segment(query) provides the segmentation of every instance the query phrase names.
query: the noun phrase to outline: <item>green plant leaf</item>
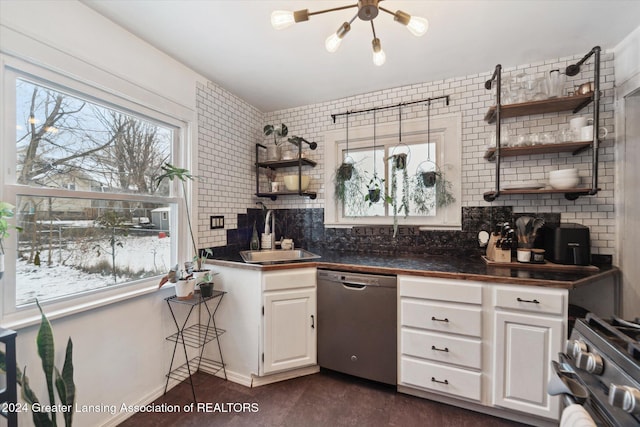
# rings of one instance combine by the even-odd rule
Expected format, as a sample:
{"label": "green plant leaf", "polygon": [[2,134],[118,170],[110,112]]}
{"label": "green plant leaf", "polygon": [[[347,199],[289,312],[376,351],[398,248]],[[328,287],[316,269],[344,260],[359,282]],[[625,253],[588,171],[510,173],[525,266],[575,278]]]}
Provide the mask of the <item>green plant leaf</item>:
{"label": "green plant leaf", "polygon": [[[36,341],[37,343],[37,349],[42,363],[42,367],[46,381],[50,404],[55,405],[54,387],[53,382],[54,360],[54,354],[55,356],[53,335],[51,325],[44,313],[37,299],[36,300],[36,304],[41,314],[41,322]],[[52,420],[54,427],[56,424],[55,411],[52,415]]]}
{"label": "green plant leaf", "polygon": [[62,404],[71,408],[73,410],[63,412],[66,427],[70,427],[72,423],[74,403],[75,403],[75,386],[73,378],[73,371],[74,371],[72,359],[73,345],[71,338],[69,338],[67,344],[62,374],[56,368],[56,388]]}
{"label": "green plant leaf", "polygon": [[[37,397],[33,391],[30,387],[28,378],[26,374],[27,372],[27,368],[25,365],[24,372],[22,376],[21,393],[22,398],[26,402],[31,406],[36,403],[40,403]],[[35,425],[39,427],[48,427],[55,426],[55,422],[51,420],[46,412],[36,411],[32,411],[32,418]]]}

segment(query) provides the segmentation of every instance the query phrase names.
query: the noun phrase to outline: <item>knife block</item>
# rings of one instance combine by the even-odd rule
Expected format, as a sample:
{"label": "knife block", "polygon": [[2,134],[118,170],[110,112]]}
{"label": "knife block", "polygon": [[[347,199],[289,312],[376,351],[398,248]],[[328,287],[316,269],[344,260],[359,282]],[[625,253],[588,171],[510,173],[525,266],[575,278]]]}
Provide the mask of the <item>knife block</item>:
{"label": "knife block", "polygon": [[495,253],[498,249],[496,247],[496,243],[499,239],[500,238],[500,234],[498,234],[492,233],[490,237],[489,241],[487,245],[486,254],[487,259],[492,260],[490,261],[495,261]]}
{"label": "knife block", "polygon": [[504,250],[503,249],[495,248],[495,255],[493,261],[501,263],[506,263],[511,262],[511,251],[510,249]]}

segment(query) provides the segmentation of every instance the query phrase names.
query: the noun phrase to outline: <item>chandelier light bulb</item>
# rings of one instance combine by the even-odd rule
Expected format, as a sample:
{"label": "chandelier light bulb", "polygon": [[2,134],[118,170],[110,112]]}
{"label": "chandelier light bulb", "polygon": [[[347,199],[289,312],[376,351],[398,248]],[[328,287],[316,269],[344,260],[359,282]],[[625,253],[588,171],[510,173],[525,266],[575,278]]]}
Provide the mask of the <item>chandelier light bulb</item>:
{"label": "chandelier light bulb", "polygon": [[275,29],[280,30],[287,28],[291,26],[295,23],[294,17],[294,13],[290,11],[277,10],[272,12],[271,17],[271,24]]}
{"label": "chandelier light bulb", "polygon": [[325,42],[325,46],[328,52],[333,53],[337,51],[341,44],[343,37],[348,33],[350,29],[350,25],[348,22],[344,22],[338,30],[327,38]]}
{"label": "chandelier light bulb", "polygon": [[341,45],[342,39],[338,37],[337,33],[333,33],[326,39],[325,44],[326,50],[331,53],[335,53]]}
{"label": "chandelier light bulb", "polygon": [[414,35],[418,37],[423,36],[427,32],[428,28],[428,20],[424,18],[420,17],[416,17],[412,16],[408,24],[407,25],[407,29]]}
{"label": "chandelier light bulb", "polygon": [[386,55],[383,50],[381,46],[380,40],[378,38],[374,38],[373,43],[372,41],[373,49],[373,61],[376,66],[380,66],[384,64],[386,60]]}

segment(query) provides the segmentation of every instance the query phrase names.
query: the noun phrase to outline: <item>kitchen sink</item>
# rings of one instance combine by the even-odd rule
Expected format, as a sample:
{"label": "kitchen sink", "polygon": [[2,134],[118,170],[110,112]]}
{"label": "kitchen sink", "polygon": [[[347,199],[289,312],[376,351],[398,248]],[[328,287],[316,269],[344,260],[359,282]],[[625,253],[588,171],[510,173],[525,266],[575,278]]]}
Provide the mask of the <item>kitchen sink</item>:
{"label": "kitchen sink", "polygon": [[302,261],[320,258],[320,256],[302,249],[295,249],[291,250],[255,250],[241,251],[240,254],[243,259],[246,263],[270,263],[283,262]]}

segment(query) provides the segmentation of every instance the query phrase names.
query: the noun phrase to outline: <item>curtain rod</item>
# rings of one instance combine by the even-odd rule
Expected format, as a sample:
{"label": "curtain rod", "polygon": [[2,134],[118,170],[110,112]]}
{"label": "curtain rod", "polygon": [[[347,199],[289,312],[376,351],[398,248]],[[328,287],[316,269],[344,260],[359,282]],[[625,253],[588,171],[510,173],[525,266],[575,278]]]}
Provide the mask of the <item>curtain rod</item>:
{"label": "curtain rod", "polygon": [[446,105],[449,106],[449,95],[442,96],[424,99],[416,101],[401,103],[393,105],[388,106],[376,107],[371,108],[362,110],[355,110],[347,111],[343,113],[339,113],[331,114],[332,119],[334,124],[336,121],[336,117],[344,115],[363,113],[367,112],[387,109],[394,108],[398,108],[404,106],[422,103],[429,102],[441,99],[446,99]]}

